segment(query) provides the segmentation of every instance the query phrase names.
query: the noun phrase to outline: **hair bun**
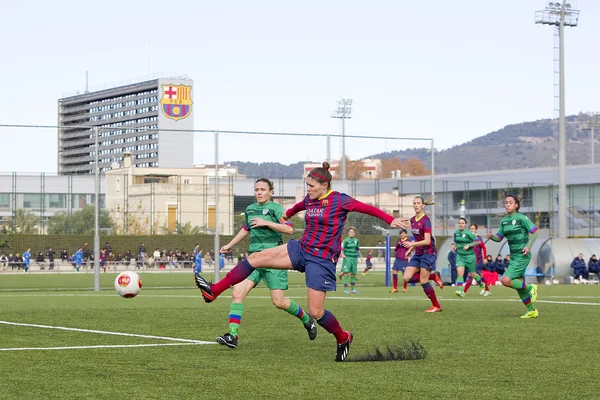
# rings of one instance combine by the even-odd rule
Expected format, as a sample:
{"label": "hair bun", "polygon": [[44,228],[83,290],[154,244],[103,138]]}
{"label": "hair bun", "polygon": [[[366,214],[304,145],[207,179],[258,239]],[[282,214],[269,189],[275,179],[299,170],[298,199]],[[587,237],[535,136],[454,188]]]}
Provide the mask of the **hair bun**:
{"label": "hair bun", "polygon": [[326,161],[322,163],[323,170],[324,169],[328,171],[330,168],[330,164]]}

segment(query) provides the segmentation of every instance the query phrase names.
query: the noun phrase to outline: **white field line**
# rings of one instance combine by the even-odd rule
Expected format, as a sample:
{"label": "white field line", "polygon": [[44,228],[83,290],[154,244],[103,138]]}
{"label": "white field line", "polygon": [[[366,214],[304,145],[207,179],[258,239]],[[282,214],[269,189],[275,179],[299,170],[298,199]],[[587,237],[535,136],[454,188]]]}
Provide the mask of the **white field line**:
{"label": "white field line", "polygon": [[144,338],[147,339],[155,339],[196,344],[212,344],[215,342],[209,342],[196,340],[159,336],[149,335],[133,334],[127,333],[96,330],[55,326],[21,323],[6,321],[0,321],[0,324],[27,327],[32,327],[46,329],[54,329],[59,330],[99,334],[120,336]]}
{"label": "white field line", "polygon": [[[332,300],[369,301],[430,301],[426,297],[422,296],[382,297],[363,297],[359,295],[349,295],[347,296],[328,296],[327,298]],[[112,294],[92,294],[63,293],[59,294],[0,294],[0,298],[5,297],[101,297],[116,296]],[[438,297],[445,302],[449,301],[454,302],[521,302],[517,299],[495,298],[472,298],[468,299],[460,298],[452,298]],[[537,300],[536,303],[542,303],[566,305],[579,305],[600,306],[600,302],[590,302],[560,301],[546,300]],[[143,298],[184,298],[201,299],[200,295],[155,295],[143,294]],[[588,296],[548,296],[548,298],[579,298],[600,299],[600,297]],[[254,299],[271,299],[271,296],[248,296],[245,298]],[[305,299],[305,296],[286,296],[291,299]],[[223,295],[224,300],[231,297]]]}
{"label": "white field line", "polygon": [[90,349],[102,349],[106,348],[110,349],[115,348],[126,348],[149,347],[176,346],[196,345],[205,344],[214,344],[209,342],[205,342],[203,343],[173,343],[151,344],[143,344],[121,345],[104,345],[82,346],[54,347],[48,347],[46,348],[42,347],[20,348],[0,348],[0,351],[23,351],[32,350],[36,351],[41,350],[67,350]]}

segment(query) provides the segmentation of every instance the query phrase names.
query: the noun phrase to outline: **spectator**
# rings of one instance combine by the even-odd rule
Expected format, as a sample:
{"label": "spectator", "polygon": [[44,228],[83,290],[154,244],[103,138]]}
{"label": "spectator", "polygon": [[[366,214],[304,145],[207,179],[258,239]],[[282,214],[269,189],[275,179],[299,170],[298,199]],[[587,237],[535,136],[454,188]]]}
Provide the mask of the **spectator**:
{"label": "spectator", "polygon": [[456,260],[456,246],[453,242],[451,245],[451,249],[449,252],[447,257],[451,274],[451,280],[452,286],[456,284],[457,275]]}
{"label": "spectator", "polygon": [[108,256],[112,251],[111,247],[109,243],[110,242],[106,242],[104,247],[105,251],[105,255]]}
{"label": "spectator", "polygon": [[158,263],[160,261],[161,253],[159,249],[157,248],[156,248],[153,254],[153,256],[155,263]]}
{"label": "spectator", "polygon": [[505,271],[505,266],[504,261],[501,255],[499,254],[498,254],[496,259],[494,262],[494,267],[495,271],[498,275],[499,280],[500,278],[504,273]]}
{"label": "spectator", "polygon": [[482,272],[485,279],[489,286],[490,285],[495,285],[498,280],[498,273],[496,272],[495,265],[494,261],[491,255],[487,255],[486,260],[486,261],[483,266],[483,270]]}
{"label": "spectator", "polygon": [[46,256],[48,257],[49,265],[49,270],[53,270],[54,269],[55,251],[51,248],[50,247],[47,251]]}
{"label": "spectator", "polygon": [[89,247],[87,242],[84,242],[84,243],[81,248],[83,256],[84,259],[88,259],[90,255]]}
{"label": "spectator", "polygon": [[23,258],[19,253],[16,253],[15,258],[15,262],[14,260],[15,265],[17,268],[19,270],[24,267],[24,263]]}
{"label": "spectator", "polygon": [[43,252],[39,252],[39,253],[36,257],[36,262],[40,268],[40,270],[43,270],[44,268],[45,258]]}
{"label": "spectator", "polygon": [[597,278],[600,279],[600,261],[597,259],[595,254],[594,253],[590,259],[589,258],[588,265],[588,272],[595,273]]}
{"label": "spectator", "polygon": [[8,261],[8,257],[4,254],[3,253],[0,257],[0,265],[2,265],[2,269],[5,270],[7,269]]}
{"label": "spectator", "polygon": [[510,254],[507,254],[505,257],[503,264],[504,264],[503,267],[504,265],[504,270],[508,269],[508,268],[510,264]]}
{"label": "spectator", "polygon": [[140,243],[140,244],[138,252],[142,262],[142,264],[144,260],[146,255],[146,251],[144,243]]}
{"label": "spectator", "polygon": [[382,248],[383,247],[385,247],[382,241],[380,239],[377,244],[378,249],[377,252],[378,258],[381,260],[379,261],[383,260],[383,256],[384,252]]}
{"label": "spectator", "polygon": [[115,260],[115,270],[117,269],[117,265],[121,265],[123,263],[123,259],[120,253],[118,253],[115,257],[114,262]]}
{"label": "spectator", "polygon": [[105,249],[103,247],[100,251],[99,258],[100,268],[104,268],[103,269],[106,274],[106,261],[107,254]]}
{"label": "spectator", "polygon": [[230,249],[231,250],[227,251],[226,256],[227,260],[233,263],[234,259],[232,250]]}
{"label": "spectator", "polygon": [[14,270],[16,266],[17,268],[16,261],[16,257],[11,253],[10,252],[8,259],[8,264],[11,268],[11,270]]}
{"label": "spectator", "polygon": [[143,269],[143,260],[142,253],[141,253],[136,256],[135,261],[136,269]]}
{"label": "spectator", "polygon": [[63,263],[68,261],[69,257],[68,253],[66,249],[63,249],[61,253],[61,262]]}
{"label": "spectator", "polygon": [[75,269],[76,266],[75,257],[75,254],[71,254],[71,256],[67,259]]}
{"label": "spectator", "polygon": [[165,269],[168,261],[167,257],[166,252],[163,252],[161,255],[159,263],[159,269]]}
{"label": "spectator", "polygon": [[129,250],[127,250],[124,257],[125,261],[125,265],[130,265],[132,257],[131,251]]}
{"label": "spectator", "polygon": [[574,277],[577,278],[582,278],[586,280],[590,277],[589,276],[582,253],[579,253],[578,257],[575,258],[571,264],[571,267],[574,271]]}

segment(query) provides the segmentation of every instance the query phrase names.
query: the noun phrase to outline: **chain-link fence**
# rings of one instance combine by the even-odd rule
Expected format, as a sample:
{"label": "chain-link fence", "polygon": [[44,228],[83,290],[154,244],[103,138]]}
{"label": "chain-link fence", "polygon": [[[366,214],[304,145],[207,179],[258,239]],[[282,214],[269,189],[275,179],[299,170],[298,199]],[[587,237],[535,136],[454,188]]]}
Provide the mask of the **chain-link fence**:
{"label": "chain-link fence", "polygon": [[[101,247],[106,249],[105,262],[108,268],[150,268],[173,270],[191,267],[194,252],[201,249],[208,265],[215,265],[215,234],[220,236],[220,246],[226,243],[243,227],[243,211],[254,201],[254,181],[262,177],[272,180],[274,185],[272,200],[287,208],[305,197],[304,175],[325,160],[329,160],[334,177],[333,188],[380,208],[393,216],[413,216],[412,201],[417,194],[426,197],[436,193],[436,208],[426,210],[434,220],[434,231],[438,237],[452,235],[458,218],[463,216],[483,227],[496,228],[504,212],[503,201],[507,194],[517,194],[523,198],[522,209],[548,236],[553,236],[558,209],[555,186],[534,174],[530,179],[521,175],[430,175],[434,160],[430,149],[409,148],[411,140],[384,136],[350,135],[345,136],[346,159],[340,156],[341,138],[338,134],[309,135],[281,133],[195,131],[197,166],[189,168],[142,168],[147,150],[128,152],[117,144],[110,144],[112,157],[104,160],[113,164],[101,172],[98,198]],[[72,270],[71,260],[81,247],[85,254],[84,262],[89,265],[93,251],[95,192],[94,175],[74,175],[2,173],[0,177],[0,255],[12,260],[0,261],[7,270],[19,269],[23,252],[30,248],[32,255],[47,272],[53,257],[55,270],[60,259],[60,270]],[[590,181],[569,185],[569,235],[574,236],[599,236],[600,184]],[[355,227],[362,246],[381,248],[387,234],[397,236],[398,230],[389,230],[385,223],[372,217],[351,212],[345,225]],[[241,242],[224,260],[227,266],[246,254],[248,242]],[[300,236],[304,227],[302,216],[292,218],[295,238]],[[342,169],[347,179],[341,180]]]}

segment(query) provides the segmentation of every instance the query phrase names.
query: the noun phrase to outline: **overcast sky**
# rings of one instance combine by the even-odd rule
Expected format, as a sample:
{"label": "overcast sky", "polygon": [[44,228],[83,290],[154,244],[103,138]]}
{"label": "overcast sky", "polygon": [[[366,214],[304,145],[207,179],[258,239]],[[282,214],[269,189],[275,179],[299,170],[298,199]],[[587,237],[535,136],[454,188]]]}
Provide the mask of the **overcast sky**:
{"label": "overcast sky", "polygon": [[[194,80],[195,129],[320,133],[339,133],[339,120],[330,118],[338,99],[353,98],[353,116],[346,124],[346,134],[433,138],[437,149],[452,147],[510,124],[553,117],[553,27],[534,24],[534,11],[544,9],[547,2],[535,0],[475,1],[338,0],[293,2],[281,1],[156,1],[110,0],[95,2],[58,0],[51,2],[36,0],[25,2],[5,2],[0,13],[1,58],[0,73],[4,80],[4,93],[0,101],[0,124],[57,124],[57,100],[69,91],[85,88],[85,71],[89,71],[91,87],[165,71],[185,74]],[[578,28],[566,28],[567,114],[600,110],[598,102],[600,57],[600,1],[581,0],[576,4],[581,11]],[[220,161],[242,160],[291,162],[325,158],[325,140],[258,136],[222,135]],[[3,144],[0,171],[55,173],[57,169],[57,136],[55,130],[0,128]],[[351,159],[374,153],[423,145],[417,142],[347,139],[346,150]],[[213,137],[206,134],[195,134],[195,164],[214,162]],[[340,156],[340,143],[333,140],[332,157]]]}

